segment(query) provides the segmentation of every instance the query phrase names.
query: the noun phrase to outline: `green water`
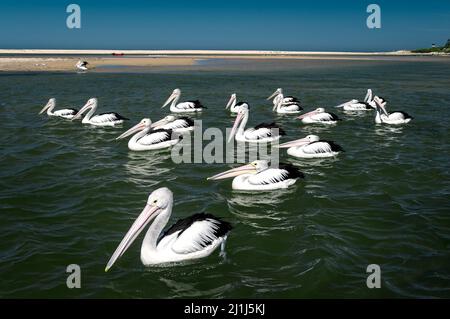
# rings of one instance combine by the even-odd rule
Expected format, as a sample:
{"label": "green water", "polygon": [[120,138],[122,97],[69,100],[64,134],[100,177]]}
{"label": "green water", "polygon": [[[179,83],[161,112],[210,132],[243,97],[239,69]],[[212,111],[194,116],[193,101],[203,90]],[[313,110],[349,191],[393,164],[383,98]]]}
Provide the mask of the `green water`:
{"label": "green water", "polygon": [[[316,61],[207,63],[177,71],[172,68],[128,73],[116,70],[84,74],[0,74],[0,212],[0,297],[21,297],[172,298],[176,297],[237,298],[261,297],[288,298],[332,297],[357,298],[396,297],[450,297],[450,174],[449,170],[450,62],[443,60],[430,62],[386,61]],[[213,182],[204,179],[231,166],[226,164],[173,164],[169,152],[139,153],[128,151],[126,143],[113,140],[133,123],[146,116],[156,120],[170,112],[159,107],[175,87],[180,87],[184,99],[199,98],[208,109],[196,118],[203,120],[203,127],[229,128],[233,120],[224,108],[230,94],[234,92],[252,105],[249,124],[275,120],[289,133],[282,141],[314,134],[339,143],[346,151],[336,159],[318,160],[295,160],[281,152],[282,161],[295,163],[307,178],[288,190],[250,195],[232,192],[231,181]],[[145,204],[149,192],[165,185],[174,192],[175,203],[172,220],[205,210],[231,222],[234,228],[228,239],[226,259],[216,253],[207,258],[173,267],[143,268],[139,256],[142,235],[107,274],[103,270],[115,248]],[[60,106],[81,106],[89,97],[99,98],[99,111],[117,111],[133,120],[120,128],[96,128],[36,115],[48,98],[56,97]],[[292,117],[275,115],[265,98],[277,87],[283,87],[285,92],[300,97],[307,110],[320,106],[332,110],[345,120],[332,127],[305,126]],[[389,100],[389,110],[404,110],[415,117],[410,124],[400,127],[375,126],[373,111],[355,117],[331,107],[352,98],[363,98],[367,87]],[[81,289],[66,288],[66,266],[74,263],[81,266]],[[382,289],[367,289],[367,264],[380,264]]]}

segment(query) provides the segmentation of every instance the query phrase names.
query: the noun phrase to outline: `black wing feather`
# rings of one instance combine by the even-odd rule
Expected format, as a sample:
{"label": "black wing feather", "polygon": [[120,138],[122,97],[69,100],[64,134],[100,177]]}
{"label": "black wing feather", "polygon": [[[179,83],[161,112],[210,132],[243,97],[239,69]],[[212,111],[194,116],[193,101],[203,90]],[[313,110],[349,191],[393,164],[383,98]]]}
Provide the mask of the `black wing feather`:
{"label": "black wing feather", "polygon": [[286,132],[279,126],[274,122],[270,123],[266,123],[264,122],[262,123],[261,123],[256,126],[255,125],[255,130],[263,128],[274,129],[278,129],[279,131],[279,135],[282,136],[286,135]]}
{"label": "black wing feather", "polygon": [[[332,141],[325,140],[322,140],[318,141],[319,142],[325,142],[329,144],[331,148],[332,151],[337,152],[345,152],[345,150],[339,145]],[[317,143],[317,142],[313,142],[315,143],[310,143],[312,144]]]}
{"label": "black wing feather", "polygon": [[186,102],[190,102],[194,104],[194,108],[205,108],[206,110],[206,107],[202,105],[200,101],[198,100],[194,100],[192,101],[188,101]]}
{"label": "black wing feather", "polygon": [[286,163],[280,163],[279,166],[279,168],[287,171],[288,173],[288,178],[293,178],[291,179],[298,178],[303,178],[305,177],[303,173],[298,170],[294,165]]}
{"label": "black wing feather", "polygon": [[[217,221],[216,225],[218,229],[214,230],[214,235],[217,237],[222,237],[226,235],[232,228],[231,224],[211,214],[201,212],[203,213],[198,213],[183,219],[180,219],[174,224],[165,231],[162,234],[158,239],[158,244],[161,239],[178,231],[180,231],[177,237],[178,237],[183,233],[185,229],[189,228],[194,222],[198,221],[202,221],[207,219],[211,219]],[[205,243],[205,247],[206,246],[211,243]]]}

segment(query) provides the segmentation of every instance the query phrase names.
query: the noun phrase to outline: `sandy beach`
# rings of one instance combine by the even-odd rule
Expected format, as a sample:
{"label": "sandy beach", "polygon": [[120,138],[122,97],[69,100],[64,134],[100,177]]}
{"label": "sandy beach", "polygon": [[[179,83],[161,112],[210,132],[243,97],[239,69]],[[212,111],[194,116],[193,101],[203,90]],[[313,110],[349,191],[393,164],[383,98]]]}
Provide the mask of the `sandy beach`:
{"label": "sandy beach", "polygon": [[293,59],[336,60],[367,60],[390,59],[402,59],[424,61],[434,58],[443,58],[430,54],[415,54],[408,51],[382,52],[332,52],[286,51],[241,51],[219,50],[95,50],[14,50],[0,49],[0,71],[15,72],[33,72],[40,71],[59,72],[74,71],[76,62],[81,59],[88,61],[90,69],[94,71],[99,67],[112,67],[117,66],[147,68],[158,67],[190,66],[195,64],[197,60],[216,59]]}

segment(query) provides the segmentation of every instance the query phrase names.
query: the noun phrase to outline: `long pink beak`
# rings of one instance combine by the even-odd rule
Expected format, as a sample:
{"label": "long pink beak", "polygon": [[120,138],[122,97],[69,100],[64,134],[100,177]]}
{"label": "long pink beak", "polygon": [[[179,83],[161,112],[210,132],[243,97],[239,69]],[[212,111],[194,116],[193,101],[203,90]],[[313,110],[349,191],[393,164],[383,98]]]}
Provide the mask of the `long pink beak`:
{"label": "long pink beak", "polygon": [[106,273],[113,265],[117,259],[121,257],[146,226],[152,219],[156,217],[157,213],[161,208],[147,204],[141,213],[135,221],[117,248],[108,262],[105,268]]}
{"label": "long pink beak", "polygon": [[305,138],[300,139],[296,140],[295,140],[283,143],[278,145],[273,147],[284,148],[288,148],[292,147],[305,145],[309,144],[309,140]]}
{"label": "long pink beak", "polygon": [[302,119],[306,117],[312,116],[313,115],[318,114],[320,113],[316,111],[312,111],[301,115],[298,117],[296,118],[298,119]]}
{"label": "long pink beak", "polygon": [[238,176],[244,174],[248,174],[255,173],[256,171],[255,167],[251,164],[247,164],[247,165],[242,166],[232,169],[226,171],[218,174],[211,177],[207,178],[207,180],[219,180],[233,177]]}
{"label": "long pink beak", "polygon": [[74,117],[73,115],[72,121],[81,117],[82,114],[91,107],[93,106],[89,103],[88,103],[84,105]]}
{"label": "long pink beak", "polygon": [[236,132],[238,126],[244,115],[243,113],[238,113],[231,131],[227,142],[229,143],[233,138]]}
{"label": "long pink beak", "polygon": [[116,140],[122,139],[130,135],[134,134],[134,133],[142,130],[146,128],[146,125],[142,124],[143,123],[138,123],[138,124],[134,126],[116,138]]}

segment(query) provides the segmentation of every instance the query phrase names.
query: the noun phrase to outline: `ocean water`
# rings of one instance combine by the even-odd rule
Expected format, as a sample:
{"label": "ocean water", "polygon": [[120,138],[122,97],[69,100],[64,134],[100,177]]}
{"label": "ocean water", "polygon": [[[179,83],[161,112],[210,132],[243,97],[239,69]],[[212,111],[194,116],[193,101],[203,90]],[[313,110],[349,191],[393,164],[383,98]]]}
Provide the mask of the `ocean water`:
{"label": "ocean water", "polygon": [[[21,74],[0,73],[0,275],[0,298],[315,298],[450,297],[450,128],[450,60],[442,59],[421,62],[397,59],[376,61],[328,60],[273,61],[219,60],[182,68],[158,68],[152,70],[101,69],[90,73]],[[156,120],[170,113],[160,106],[175,87],[181,88],[183,99],[200,99],[208,109],[194,118],[203,120],[203,127],[229,128],[234,120],[224,108],[231,92],[251,104],[249,125],[274,120],[288,132],[283,142],[312,134],[337,142],[346,150],[336,158],[319,160],[296,160],[281,152],[281,160],[297,166],[307,177],[288,190],[251,194],[231,191],[231,181],[205,181],[207,177],[234,166],[227,164],[173,164],[169,151],[136,153],[128,150],[126,141],[116,141],[115,137],[145,116]],[[144,268],[139,257],[142,234],[107,274],[104,267],[120,241],[143,207],[150,192],[164,185],[174,192],[175,203],[171,221],[202,211],[210,212],[232,223],[234,227],[228,238],[226,259],[217,252],[207,258],[170,267]],[[37,114],[49,97],[56,97],[60,106],[81,107],[87,99],[96,96],[99,100],[99,111],[115,111],[130,118],[130,122],[115,128],[96,128]],[[278,86],[301,99],[306,111],[321,106],[338,114],[344,120],[335,126],[303,125],[292,116],[278,116],[271,111],[271,104],[265,100]],[[415,118],[410,124],[402,126],[382,126],[374,124],[374,111],[358,115],[346,114],[332,106],[353,98],[363,98],[368,87],[387,99],[389,110],[405,110]],[[77,263],[81,268],[81,289],[67,289],[66,266]],[[367,289],[368,264],[378,264],[381,269],[381,289]]]}

